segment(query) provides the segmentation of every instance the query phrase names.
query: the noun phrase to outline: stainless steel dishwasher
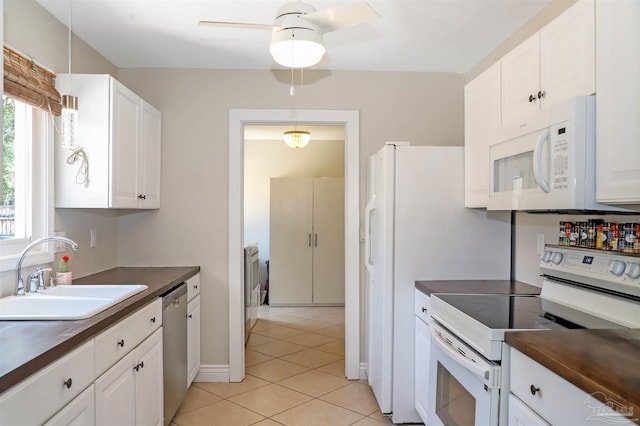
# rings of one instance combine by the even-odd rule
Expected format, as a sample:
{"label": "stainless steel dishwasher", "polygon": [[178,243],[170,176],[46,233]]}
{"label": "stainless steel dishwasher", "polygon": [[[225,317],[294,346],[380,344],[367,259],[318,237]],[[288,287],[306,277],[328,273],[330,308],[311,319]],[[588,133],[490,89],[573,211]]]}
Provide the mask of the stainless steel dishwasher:
{"label": "stainless steel dishwasher", "polygon": [[169,424],[183,401],[187,388],[187,284],[183,282],[170,290],[162,296],[163,304],[163,344],[164,422],[165,426]]}

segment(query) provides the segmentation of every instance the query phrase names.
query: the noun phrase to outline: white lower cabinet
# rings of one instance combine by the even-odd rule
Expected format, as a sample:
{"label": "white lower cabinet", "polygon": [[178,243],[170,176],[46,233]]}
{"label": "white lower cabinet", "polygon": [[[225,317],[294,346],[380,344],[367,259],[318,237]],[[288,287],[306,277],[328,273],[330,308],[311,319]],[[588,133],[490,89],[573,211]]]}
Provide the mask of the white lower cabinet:
{"label": "white lower cabinet", "polygon": [[547,422],[535,413],[532,409],[527,406],[515,396],[513,394],[509,394],[508,408],[509,412],[509,425],[516,426],[550,426]]}
{"label": "white lower cabinet", "polygon": [[96,419],[95,425],[163,425],[162,342],[162,329],[158,329],[148,338],[98,378],[95,383]]}
{"label": "white lower cabinet", "polygon": [[94,387],[92,384],[84,391],[68,404],[53,417],[43,425],[45,426],[91,426],[95,424],[95,396]]}
{"label": "white lower cabinet", "polygon": [[188,302],[187,309],[187,381],[187,387],[189,387],[199,372],[200,366],[200,295],[198,295]]}
{"label": "white lower cabinet", "polygon": [[429,381],[429,362],[431,338],[429,323],[430,297],[421,292],[416,289],[415,296],[415,397],[415,408],[423,422],[427,425],[427,410]]}
{"label": "white lower cabinet", "polygon": [[[613,411],[609,406],[616,406],[616,401],[612,399],[607,403],[599,401],[594,394],[588,394],[574,385],[514,348],[510,348],[510,384],[509,407],[509,425],[536,426],[551,424],[556,425],[570,425],[574,426],[599,424],[603,422],[613,424],[629,424],[629,419]],[[607,398],[612,396],[603,395]]]}
{"label": "white lower cabinet", "polygon": [[73,400],[84,390],[93,383],[94,375],[94,341],[92,339],[78,348],[14,386],[0,395],[0,425],[9,425],[13,426],[42,424]]}

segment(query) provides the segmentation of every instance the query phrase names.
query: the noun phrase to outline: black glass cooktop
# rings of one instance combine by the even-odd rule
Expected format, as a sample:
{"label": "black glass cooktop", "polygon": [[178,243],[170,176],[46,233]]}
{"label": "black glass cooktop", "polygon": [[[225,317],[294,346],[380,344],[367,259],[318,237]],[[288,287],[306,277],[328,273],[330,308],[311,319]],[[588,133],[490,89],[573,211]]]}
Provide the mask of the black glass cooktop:
{"label": "black glass cooktop", "polygon": [[472,318],[492,329],[533,329],[580,328],[599,329],[620,328],[620,325],[557,303],[552,302],[534,295],[477,294],[473,295],[449,294],[438,294],[437,297]]}

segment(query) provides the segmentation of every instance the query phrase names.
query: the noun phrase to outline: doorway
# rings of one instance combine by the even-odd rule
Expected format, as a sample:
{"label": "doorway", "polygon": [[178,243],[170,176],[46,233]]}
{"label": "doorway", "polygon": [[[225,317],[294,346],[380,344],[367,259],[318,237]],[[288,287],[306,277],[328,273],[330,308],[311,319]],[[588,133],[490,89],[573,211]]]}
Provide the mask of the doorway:
{"label": "doorway", "polygon": [[244,209],[243,205],[244,171],[244,127],[248,125],[306,124],[311,125],[344,125],[345,190],[345,377],[355,380],[360,378],[360,338],[359,256],[359,116],[358,111],[334,110],[254,110],[234,109],[230,110],[229,121],[229,381],[240,382],[244,377],[244,347],[243,318],[244,310],[243,287]]}

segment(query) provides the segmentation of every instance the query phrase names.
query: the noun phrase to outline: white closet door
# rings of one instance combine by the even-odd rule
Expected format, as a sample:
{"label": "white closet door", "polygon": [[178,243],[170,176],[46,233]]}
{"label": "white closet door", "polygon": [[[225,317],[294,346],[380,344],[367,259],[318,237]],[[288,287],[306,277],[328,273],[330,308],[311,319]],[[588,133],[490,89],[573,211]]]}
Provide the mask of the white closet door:
{"label": "white closet door", "polygon": [[312,246],[313,194],[313,180],[309,178],[292,179],[288,178],[272,178],[271,182],[270,197],[270,247],[269,300],[271,305],[286,304],[312,304]]}
{"label": "white closet door", "polygon": [[321,304],[326,303],[344,303],[345,284],[344,247],[345,243],[344,232],[345,217],[344,212],[344,178],[320,178],[314,180],[313,194],[314,216],[313,255],[313,303]]}

